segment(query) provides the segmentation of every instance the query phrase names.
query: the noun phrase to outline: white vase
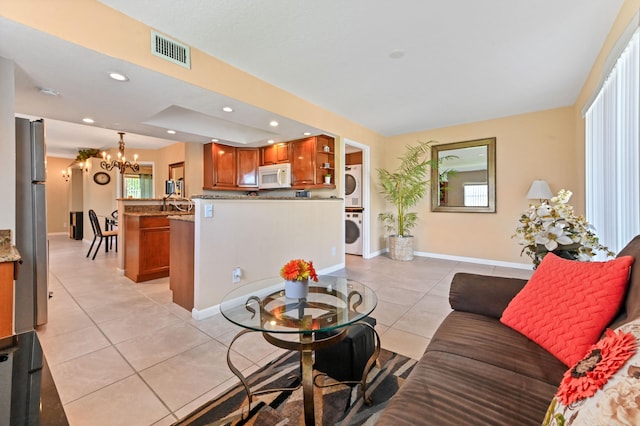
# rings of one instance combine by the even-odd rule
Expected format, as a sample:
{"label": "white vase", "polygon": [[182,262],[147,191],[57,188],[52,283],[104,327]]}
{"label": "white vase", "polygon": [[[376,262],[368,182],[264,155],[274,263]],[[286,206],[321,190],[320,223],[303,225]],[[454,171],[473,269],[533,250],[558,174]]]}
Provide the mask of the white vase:
{"label": "white vase", "polygon": [[285,297],[293,299],[298,299],[307,298],[309,290],[308,285],[308,279],[300,281],[295,280],[293,281],[285,280]]}
{"label": "white vase", "polygon": [[331,184],[331,176],[325,176],[324,179],[325,184]]}

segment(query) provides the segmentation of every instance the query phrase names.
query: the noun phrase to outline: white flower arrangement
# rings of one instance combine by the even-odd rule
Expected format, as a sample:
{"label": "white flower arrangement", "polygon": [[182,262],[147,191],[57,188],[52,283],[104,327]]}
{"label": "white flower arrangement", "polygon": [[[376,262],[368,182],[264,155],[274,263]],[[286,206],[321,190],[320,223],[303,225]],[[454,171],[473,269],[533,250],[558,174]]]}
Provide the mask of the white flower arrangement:
{"label": "white flower arrangement", "polygon": [[513,237],[517,238],[520,244],[525,246],[521,252],[531,257],[535,266],[539,264],[543,257],[549,252],[553,252],[561,257],[574,260],[589,261],[594,256],[596,251],[603,251],[608,256],[614,256],[614,253],[600,243],[591,226],[583,216],[576,216],[571,205],[567,204],[572,195],[571,191],[562,189],[550,201],[552,205],[545,201],[538,205],[530,205],[527,211],[523,213],[519,220],[519,224]]}

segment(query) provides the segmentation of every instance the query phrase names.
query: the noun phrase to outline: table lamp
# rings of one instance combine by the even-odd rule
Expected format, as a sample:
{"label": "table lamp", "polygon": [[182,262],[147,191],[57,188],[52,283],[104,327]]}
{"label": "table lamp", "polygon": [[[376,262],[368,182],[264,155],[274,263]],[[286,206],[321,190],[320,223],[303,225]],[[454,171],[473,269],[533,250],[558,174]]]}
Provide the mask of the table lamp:
{"label": "table lamp", "polygon": [[539,199],[540,203],[547,202],[553,195],[550,188],[548,184],[545,180],[534,180],[531,185],[529,190],[527,194],[527,199]]}

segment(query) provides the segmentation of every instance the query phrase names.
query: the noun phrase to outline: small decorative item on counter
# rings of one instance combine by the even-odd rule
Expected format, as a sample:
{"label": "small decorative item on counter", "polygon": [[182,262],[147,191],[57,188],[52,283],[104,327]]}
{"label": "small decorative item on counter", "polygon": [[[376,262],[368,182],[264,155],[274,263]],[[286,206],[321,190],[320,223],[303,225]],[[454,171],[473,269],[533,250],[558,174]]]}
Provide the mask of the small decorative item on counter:
{"label": "small decorative item on counter", "polygon": [[584,217],[575,215],[573,207],[567,204],[573,192],[563,189],[548,202],[544,201],[539,205],[530,205],[528,210],[523,213],[519,220],[520,224],[516,230],[516,234],[512,236],[518,238],[519,243],[525,246],[520,253],[528,255],[533,260],[534,268],[538,266],[542,259],[549,251],[563,258],[574,260],[589,261],[595,255],[595,251],[602,251],[608,256],[614,256],[613,252],[600,243],[591,226]]}
{"label": "small decorative item on counter", "polygon": [[312,262],[301,259],[295,259],[290,261],[281,268],[280,275],[285,281],[285,297],[296,299],[306,298],[308,294],[308,282],[310,278],[317,283],[318,277]]}
{"label": "small decorative item on counter", "polygon": [[331,184],[331,179],[332,175],[330,174],[325,174],[324,179],[325,184]]}
{"label": "small decorative item on counter", "polygon": [[326,152],[330,152],[330,147],[328,145],[324,145],[323,147],[323,151]]}

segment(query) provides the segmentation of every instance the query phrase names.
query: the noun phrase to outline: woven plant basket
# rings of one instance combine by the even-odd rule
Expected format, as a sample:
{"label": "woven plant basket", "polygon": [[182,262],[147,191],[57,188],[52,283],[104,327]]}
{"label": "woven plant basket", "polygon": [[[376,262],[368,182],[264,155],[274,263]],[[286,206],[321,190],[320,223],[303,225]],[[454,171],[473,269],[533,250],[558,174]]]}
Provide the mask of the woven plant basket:
{"label": "woven plant basket", "polygon": [[413,236],[389,236],[389,251],[391,259],[396,260],[404,261],[408,261],[413,260]]}

